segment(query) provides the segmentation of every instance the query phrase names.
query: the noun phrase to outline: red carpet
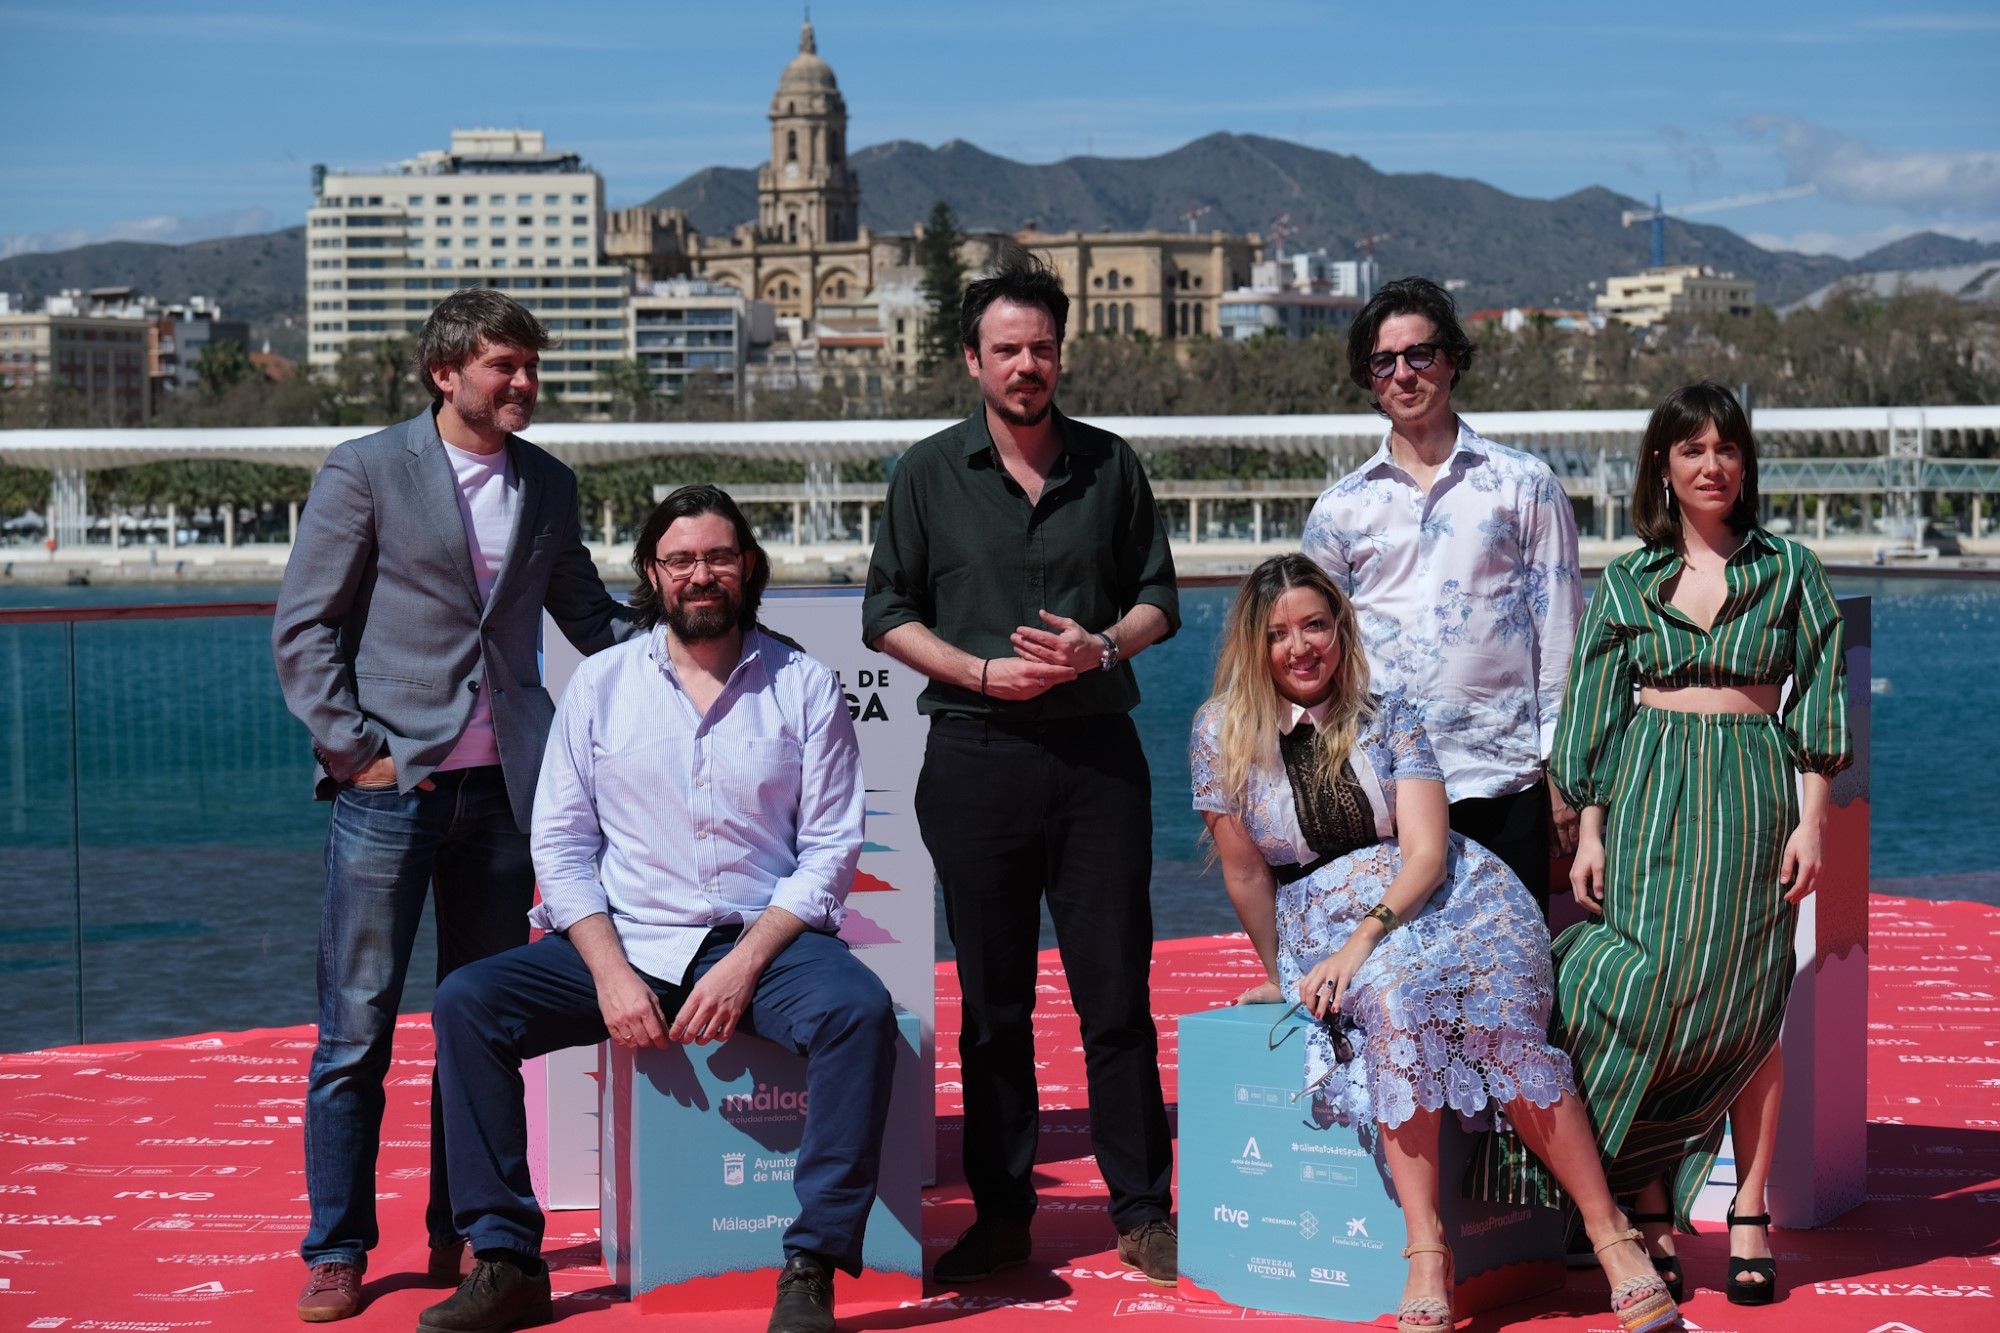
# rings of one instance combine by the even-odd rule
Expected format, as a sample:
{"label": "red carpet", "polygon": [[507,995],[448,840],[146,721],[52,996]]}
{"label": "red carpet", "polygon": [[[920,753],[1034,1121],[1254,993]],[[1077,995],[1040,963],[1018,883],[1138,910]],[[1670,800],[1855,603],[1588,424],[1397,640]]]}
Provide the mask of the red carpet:
{"label": "red carpet", "polygon": [[[303,1274],[295,1249],[305,1222],[300,1116],[311,1033],[297,1028],[0,1056],[0,1329],[269,1331],[299,1327],[290,1310]],[[1692,1328],[1840,1333],[1949,1333],[2000,1327],[2000,909],[1879,896],[1872,899],[1869,1202],[1825,1229],[1774,1233],[1786,1298],[1766,1310],[1731,1307],[1718,1290],[1726,1251],[1717,1230],[1683,1244],[1694,1292],[1685,1308]],[[973,1332],[1110,1323],[1112,1333],[1239,1324],[1268,1330],[1354,1327],[1184,1303],[1117,1265],[1082,1114],[1080,1051],[1060,972],[1045,955],[1041,1012],[1046,1112],[1035,1266],[961,1294],[939,1291],[909,1309],[843,1301],[842,1328],[886,1330],[951,1323]],[[440,1293],[421,1286],[430,1037],[424,1020],[402,1021],[379,1176],[385,1243],[372,1255],[363,1314],[343,1328],[405,1331]],[[554,1213],[548,1239],[562,1325],[586,1333],[674,1327],[757,1333],[768,1307],[679,1319],[641,1314],[610,1289],[596,1251],[595,1213]],[[1163,942],[1154,969],[1168,1096],[1176,1096],[1172,1016],[1227,1001],[1248,984],[1255,967],[1240,939]],[[926,1199],[933,1257],[970,1218],[956,1166],[955,997],[948,968],[940,971],[942,1185]],[[1529,1326],[1555,1333],[1614,1329],[1596,1273],[1577,1273],[1565,1291],[1461,1324],[1482,1329]]]}

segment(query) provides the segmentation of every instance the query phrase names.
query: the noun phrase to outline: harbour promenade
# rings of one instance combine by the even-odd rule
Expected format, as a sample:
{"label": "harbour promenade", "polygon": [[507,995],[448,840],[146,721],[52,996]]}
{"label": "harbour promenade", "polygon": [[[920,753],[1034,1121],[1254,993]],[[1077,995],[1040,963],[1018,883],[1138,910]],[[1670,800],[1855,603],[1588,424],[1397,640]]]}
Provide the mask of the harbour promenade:
{"label": "harbour promenade", "polygon": [[[2000,494],[2000,406],[1767,409],[1754,415],[1762,450],[1760,489],[1767,524],[1814,545],[1830,563],[1873,564],[1876,557],[1984,561],[2000,558],[1993,503]],[[239,580],[275,575],[287,557],[299,506],[259,516],[264,541],[239,540],[237,510],[130,514],[91,499],[91,476],[104,469],[171,460],[238,461],[315,469],[333,447],[369,426],[203,430],[0,430],[0,464],[50,472],[50,503],[39,528],[22,523],[0,549],[0,576],[18,579]],[[887,486],[879,477],[907,447],[949,423],[933,419],[822,422],[562,423],[537,428],[534,441],[576,468],[677,456],[751,463],[792,479],[731,486],[770,548],[779,577],[795,583],[859,578]],[[1375,452],[1383,420],[1371,414],[1309,416],[1103,417],[1092,422],[1121,435],[1146,459],[1183,574],[1239,574],[1267,553],[1295,548],[1305,515],[1322,488]],[[1647,413],[1607,411],[1467,413],[1481,433],[1547,460],[1575,506],[1589,565],[1628,549],[1633,456]],[[594,555],[607,568],[623,564],[625,537],[609,505],[583,516]]]}
{"label": "harbour promenade", "polygon": [[[277,1330],[296,1326],[290,1308],[302,1272],[294,1250],[305,1223],[300,1116],[310,1028],[286,1027],[0,1055],[0,1192],[0,1328]],[[2000,1117],[1994,1087],[2000,1020],[1993,959],[2000,950],[2000,908],[1876,895],[1871,899],[1867,1201],[1826,1227],[1773,1233],[1785,1296],[1768,1310],[1729,1306],[1721,1289],[1726,1242],[1713,1223],[1683,1245],[1689,1275],[1688,1326],[1712,1333],[1810,1329],[1817,1333],[1973,1333],[1993,1328],[2000,1305]],[[1058,961],[1042,955],[1036,1045],[1047,1058],[1034,1263],[977,1287],[884,1304],[842,1295],[844,1330],[950,1327],[976,1332],[1097,1327],[1120,1333],[1229,1327],[1284,1331],[1381,1327],[1260,1314],[1156,1289],[1119,1264],[1088,1144],[1078,1034]],[[406,1330],[439,1293],[422,1285],[430,1033],[424,1014],[401,1019],[379,1177],[385,1241],[373,1258],[355,1331]],[[757,1333],[769,1313],[765,1291],[739,1309],[687,1318],[622,1299],[603,1267],[594,1210],[553,1213],[548,1238],[559,1326],[594,1333],[697,1327],[717,1333]],[[1252,980],[1257,964],[1240,935],[1164,941],[1156,948],[1154,996],[1170,1110],[1179,1104],[1177,1017],[1224,1003]],[[969,1220],[970,1204],[956,1165],[961,1109],[952,1058],[959,1010],[949,967],[938,969],[940,1183],[923,1200],[925,1253],[933,1259]],[[1576,1271],[1562,1290],[1470,1319],[1459,1328],[1584,1333],[1613,1328],[1597,1273]],[[1398,1243],[1395,1218],[1362,1220],[1388,1248]],[[1180,1155],[1219,1149],[1181,1141]]]}

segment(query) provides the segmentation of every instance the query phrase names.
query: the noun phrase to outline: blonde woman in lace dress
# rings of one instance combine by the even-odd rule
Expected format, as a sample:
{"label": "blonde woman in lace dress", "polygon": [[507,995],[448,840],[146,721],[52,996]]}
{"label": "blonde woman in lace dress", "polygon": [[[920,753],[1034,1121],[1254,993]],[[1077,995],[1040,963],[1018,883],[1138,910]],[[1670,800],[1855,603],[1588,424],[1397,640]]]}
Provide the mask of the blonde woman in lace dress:
{"label": "blonde woman in lace dress", "polygon": [[1323,1024],[1307,1040],[1306,1087],[1321,1121],[1378,1125],[1406,1226],[1410,1267],[1398,1327],[1439,1331],[1451,1325],[1452,1264],[1439,1213],[1439,1128],[1444,1109],[1492,1123],[1502,1116],[1549,1168],[1579,1210],[1613,1288],[1612,1309],[1630,1333],[1678,1327],[1678,1312],[1608,1190],[1567,1057],[1546,1040],[1552,985],[1548,935],[1528,890],[1491,852],[1449,831],[1444,784],[1419,720],[1394,696],[1374,701],[1349,601],[1311,560],[1291,554],[1266,561],[1250,574],[1231,611],[1212,695],[1196,716],[1191,742],[1194,799],[1216,844],[1230,898],[1265,967],[1267,981],[1244,1000],[1296,998]]}

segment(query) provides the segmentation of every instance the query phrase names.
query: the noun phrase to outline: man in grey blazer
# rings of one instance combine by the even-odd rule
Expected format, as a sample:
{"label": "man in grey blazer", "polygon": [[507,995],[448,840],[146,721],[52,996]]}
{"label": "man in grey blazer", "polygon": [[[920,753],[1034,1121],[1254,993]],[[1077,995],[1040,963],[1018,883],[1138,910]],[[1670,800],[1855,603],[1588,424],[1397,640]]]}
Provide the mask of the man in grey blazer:
{"label": "man in grey blazer", "polygon": [[[289,708],[309,729],[320,768],[317,796],[332,801],[318,961],[318,1035],[306,1102],[306,1173],[311,1219],[300,1253],[312,1270],[296,1312],[312,1323],[356,1313],[367,1252],[376,1244],[375,1171],[394,1024],[425,896],[434,897],[439,981],[459,966],[525,943],[534,882],[527,829],[553,705],[539,678],[539,630],[543,608],[586,655],[629,635],[632,613],[606,591],[581,541],[576,480],[569,468],[515,434],[532,421],[540,353],[550,338],[531,312],[495,290],[465,290],[441,302],[420,333],[416,367],[433,405],[413,419],[335,448],[315,481],[284,578],[272,635],[276,665]],[[430,1277],[455,1286],[464,1242],[454,1234],[435,1087],[429,1208]]]}

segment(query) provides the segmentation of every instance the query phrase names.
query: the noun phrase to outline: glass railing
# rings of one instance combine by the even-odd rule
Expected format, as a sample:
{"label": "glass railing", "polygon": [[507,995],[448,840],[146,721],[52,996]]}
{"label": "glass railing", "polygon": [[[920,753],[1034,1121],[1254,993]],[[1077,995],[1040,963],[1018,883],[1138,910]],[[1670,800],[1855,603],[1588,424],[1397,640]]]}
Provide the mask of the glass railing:
{"label": "glass railing", "polygon": [[[314,1016],[315,966],[326,808],[312,800],[308,737],[286,711],[271,664],[269,602],[211,602],[174,605],[0,608],[0,891],[10,908],[10,928],[0,935],[0,1051],[311,1022]],[[414,967],[403,1007],[429,1008],[431,969]],[[420,940],[414,957],[434,957],[434,947]]]}

